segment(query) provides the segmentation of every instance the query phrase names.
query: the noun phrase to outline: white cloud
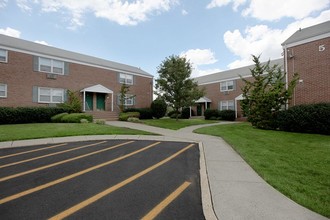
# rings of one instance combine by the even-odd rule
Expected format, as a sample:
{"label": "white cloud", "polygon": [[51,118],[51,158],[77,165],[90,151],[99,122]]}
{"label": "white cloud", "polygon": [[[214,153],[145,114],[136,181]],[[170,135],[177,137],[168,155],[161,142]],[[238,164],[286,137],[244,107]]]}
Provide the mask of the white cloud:
{"label": "white cloud", "polygon": [[226,6],[231,3],[233,4],[233,10],[236,11],[239,6],[245,4],[246,0],[213,0],[205,7],[208,9],[213,9],[211,8]]}
{"label": "white cloud", "polygon": [[8,2],[8,0],[0,0],[0,9],[6,7]]}
{"label": "white cloud", "polygon": [[45,41],[41,41],[37,40],[33,42],[41,44],[43,45],[50,46],[50,44],[49,44]]}
{"label": "white cloud", "polygon": [[149,16],[170,10],[171,6],[176,5],[178,0],[137,0],[132,2],[121,0],[48,0],[19,0],[21,8],[29,8],[28,2],[29,3],[39,4],[43,12],[47,13],[52,12],[57,12],[70,15],[70,28],[75,28],[84,25],[83,18],[86,13],[93,13],[97,17],[106,19],[117,23],[121,25],[136,25],[139,23],[147,20]]}
{"label": "white cloud", "polygon": [[283,30],[277,29],[273,29],[265,25],[258,25],[251,27],[247,27],[243,33],[240,30],[228,31],[224,34],[224,41],[228,49],[235,55],[240,58],[229,64],[228,66],[230,69],[252,64],[251,54],[256,55],[261,55],[261,61],[265,61],[269,59],[273,59],[281,57],[282,49],[281,43],[282,43],[295,32],[300,28],[304,28],[323,22],[330,20],[330,10],[322,12],[317,18],[308,17],[304,19],[296,21],[290,24]]}
{"label": "white cloud", "polygon": [[17,30],[13,29],[9,27],[5,28],[7,29],[0,29],[0,34],[1,34],[13,37],[20,38],[20,36],[21,32]]}
{"label": "white cloud", "polygon": [[180,55],[181,57],[185,57],[194,65],[204,65],[216,63],[217,61],[214,56],[214,53],[209,49],[190,49],[190,50],[182,52]]}
{"label": "white cloud", "polygon": [[27,12],[31,12],[32,11],[32,7],[30,6],[28,1],[30,0],[16,0],[16,3],[19,8],[23,11]]}
{"label": "white cloud", "polygon": [[217,7],[222,7],[233,3],[233,10],[236,11],[239,6],[245,5],[246,1],[249,4],[242,11],[242,16],[250,16],[256,18],[260,20],[264,20],[271,21],[278,20],[284,17],[288,17],[296,19],[301,19],[310,15],[314,12],[320,11],[326,9],[330,4],[330,0],[304,0],[303,2],[300,0],[278,0],[274,1],[260,0],[212,0],[205,8],[211,9]]}
{"label": "white cloud", "polygon": [[262,20],[266,20],[271,21],[278,20],[284,17],[291,17],[295,19],[301,19],[307,16],[316,11],[320,11],[328,7],[330,2],[329,0],[304,0],[303,2],[300,0],[279,0],[275,1],[255,0],[251,0],[250,4],[248,8],[243,10],[242,15],[246,16],[250,16]]}
{"label": "white cloud", "polygon": [[192,64],[193,69],[191,77],[197,77],[202,75],[206,75],[218,70],[219,69],[216,69],[200,70],[200,66],[213,64],[217,62],[217,60],[215,57],[213,52],[209,49],[190,49],[190,50],[182,52],[179,56],[184,57]]}
{"label": "white cloud", "polygon": [[187,15],[189,13],[187,11],[183,9],[182,12],[181,10],[182,15]]}

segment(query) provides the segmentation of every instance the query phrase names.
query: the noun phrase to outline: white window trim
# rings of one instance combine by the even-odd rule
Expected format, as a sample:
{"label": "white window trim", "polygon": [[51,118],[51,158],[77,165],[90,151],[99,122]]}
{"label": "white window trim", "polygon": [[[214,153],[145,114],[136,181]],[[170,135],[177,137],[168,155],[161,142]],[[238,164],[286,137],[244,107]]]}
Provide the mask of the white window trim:
{"label": "white window trim", "polygon": [[[39,57],[38,64],[38,68],[39,72],[42,72],[55,74],[60,75],[64,75],[64,70],[65,66],[64,61],[55,59],[53,59],[45,57]],[[40,59],[47,59],[51,61],[50,68],[51,66],[51,70],[50,72],[41,70],[41,64]],[[54,65],[54,61],[58,61],[62,63],[62,73],[58,73],[53,71]]]}
{"label": "white window trim", "polygon": [[[58,88],[54,88],[42,87],[38,87],[38,103],[63,103],[64,101],[64,91],[65,93],[64,89]],[[41,89],[50,90],[50,100],[49,102],[45,101],[41,101],[40,98],[40,91]],[[62,102],[54,102],[53,99],[53,90],[62,90]]]}
{"label": "white window trim", "polygon": [[[222,92],[229,91],[233,91],[234,89],[234,80],[230,80],[226,81],[220,82],[220,91]],[[228,83],[231,82],[232,82],[233,88],[232,89],[228,89]],[[222,88],[222,84],[225,84],[226,85],[226,89],[223,90]]]}
{"label": "white window trim", "polygon": [[5,95],[3,96],[0,95],[0,98],[7,98],[7,84],[0,83],[0,86],[4,86],[4,89]]}
{"label": "white window trim", "polygon": [[[134,78],[132,74],[122,73],[119,74],[120,76],[119,75],[120,79],[120,83],[129,85],[133,85],[134,83]],[[127,80],[127,76],[131,76],[132,78],[132,82],[130,83],[127,82],[128,78]],[[124,79],[124,82],[121,82],[121,79]],[[124,77],[120,77],[123,75],[124,75]]]}
{"label": "white window trim", "polygon": [[2,49],[0,49],[1,50],[5,52],[5,61],[2,61],[0,60],[1,63],[8,63],[8,50]]}
{"label": "white window trim", "polygon": [[[234,100],[227,100],[225,101],[220,101],[219,106],[219,108],[222,112],[222,110],[235,110],[235,104]],[[229,106],[229,102],[232,102],[233,104],[233,109],[230,109]],[[226,106],[225,109],[222,108],[223,104],[226,104],[223,106]]]}
{"label": "white window trim", "polygon": [[[133,106],[135,101],[135,99],[134,101],[135,96],[130,94],[126,94],[125,97],[124,104],[123,102],[124,106]],[[121,102],[120,98],[121,98],[119,93],[118,95],[119,103]],[[132,100],[130,102],[132,103],[128,104],[128,100]]]}

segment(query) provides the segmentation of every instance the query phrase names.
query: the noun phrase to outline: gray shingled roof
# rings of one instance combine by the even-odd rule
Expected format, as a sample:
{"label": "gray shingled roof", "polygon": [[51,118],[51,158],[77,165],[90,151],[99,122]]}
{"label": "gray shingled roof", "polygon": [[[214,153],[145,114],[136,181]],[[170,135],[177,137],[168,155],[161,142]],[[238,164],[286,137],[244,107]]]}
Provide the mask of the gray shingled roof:
{"label": "gray shingled roof", "polygon": [[285,41],[282,44],[282,46],[308,39],[314,37],[319,36],[323,34],[330,33],[330,21],[326,21],[328,22],[321,23],[317,25],[312,26],[307,28],[301,29],[297,31]]}
{"label": "gray shingled roof", "polygon": [[134,74],[142,75],[144,76],[153,77],[152,75],[136,67],[107,60],[99,58],[65,50],[28,41],[0,34],[0,46],[12,48],[19,50],[26,51],[32,53],[61,58],[69,60],[69,61],[83,63],[87,65],[94,65],[108,69],[119,71],[128,72]]}
{"label": "gray shingled roof", "polygon": [[[251,66],[240,67],[242,68],[233,69],[225,71],[219,72],[212,74],[195,78],[194,78],[197,82],[199,84],[207,84],[217,82],[238,78],[241,76],[245,77],[251,75],[251,73],[250,69],[254,69],[254,65],[249,65]],[[283,58],[279,58],[281,59],[271,60],[270,62],[270,66],[277,65],[282,68],[284,67],[283,62],[284,62]]]}

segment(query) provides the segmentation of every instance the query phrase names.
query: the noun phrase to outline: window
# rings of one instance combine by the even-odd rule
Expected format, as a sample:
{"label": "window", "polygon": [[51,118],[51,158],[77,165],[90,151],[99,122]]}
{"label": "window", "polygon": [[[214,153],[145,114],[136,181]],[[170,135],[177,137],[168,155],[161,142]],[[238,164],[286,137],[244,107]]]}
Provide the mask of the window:
{"label": "window", "polygon": [[[124,104],[126,106],[130,106],[134,105],[135,97],[134,95],[130,95],[126,94]],[[120,93],[118,96],[118,104],[120,104]]]}
{"label": "window", "polygon": [[220,110],[235,110],[234,101],[232,100],[228,100],[230,101],[220,101],[219,106]]}
{"label": "window", "polygon": [[0,97],[5,98],[7,97],[7,84],[1,84],[0,82]]}
{"label": "window", "polygon": [[225,81],[220,83],[220,91],[233,91],[234,89],[234,81],[232,80],[230,81]]}
{"label": "window", "polygon": [[39,57],[39,71],[63,75],[64,73],[64,62],[62,61],[46,58]]}
{"label": "window", "polygon": [[40,87],[39,89],[38,96],[38,102],[43,103],[63,103],[64,99],[64,89],[45,88],[44,88]]}
{"label": "window", "polygon": [[2,62],[7,63],[8,61],[8,51],[3,49],[0,49],[0,62]]}
{"label": "window", "polygon": [[124,83],[129,85],[133,85],[133,75],[128,74],[120,73],[120,83],[121,83],[125,84]]}

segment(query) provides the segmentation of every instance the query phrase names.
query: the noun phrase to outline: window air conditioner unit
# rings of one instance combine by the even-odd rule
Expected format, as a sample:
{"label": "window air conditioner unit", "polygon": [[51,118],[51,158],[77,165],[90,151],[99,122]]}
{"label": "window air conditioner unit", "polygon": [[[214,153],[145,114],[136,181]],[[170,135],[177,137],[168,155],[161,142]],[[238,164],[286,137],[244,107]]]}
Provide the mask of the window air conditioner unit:
{"label": "window air conditioner unit", "polygon": [[227,95],[229,94],[229,91],[225,91],[224,94]]}
{"label": "window air conditioner unit", "polygon": [[57,77],[57,75],[55,74],[48,73],[47,75],[47,79],[56,79]]}

